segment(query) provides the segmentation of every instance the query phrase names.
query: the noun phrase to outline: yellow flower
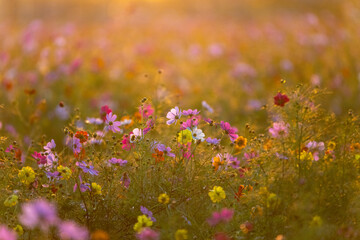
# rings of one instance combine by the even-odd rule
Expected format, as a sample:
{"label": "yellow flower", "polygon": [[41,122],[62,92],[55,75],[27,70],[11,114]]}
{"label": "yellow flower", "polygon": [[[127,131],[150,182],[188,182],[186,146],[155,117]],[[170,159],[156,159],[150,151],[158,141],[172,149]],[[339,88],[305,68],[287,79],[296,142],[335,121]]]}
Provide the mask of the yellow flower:
{"label": "yellow flower", "polygon": [[184,240],[188,239],[188,231],[185,229],[178,229],[175,233],[175,240]]}
{"label": "yellow flower", "polygon": [[21,225],[17,225],[14,229],[18,236],[22,236],[24,232],[22,226]]}
{"label": "yellow flower", "polygon": [[208,194],[211,199],[211,201],[215,203],[218,202],[219,202],[226,198],[226,194],[222,187],[220,186],[213,186],[215,187],[211,190],[210,190]]}
{"label": "yellow flower", "polygon": [[92,190],[96,193],[95,194],[101,195],[102,194],[101,190],[102,192],[102,187],[98,184],[94,182],[90,184],[92,185],[91,186]]}
{"label": "yellow flower", "polygon": [[247,139],[242,136],[240,136],[233,142],[235,143],[235,147],[237,150],[241,150],[246,147],[247,143]]}
{"label": "yellow flower", "polygon": [[306,160],[310,160],[312,161],[314,160],[313,156],[311,152],[303,151],[302,151],[300,155],[300,160],[302,161]]}
{"label": "yellow flower", "polygon": [[28,185],[34,181],[35,179],[35,173],[33,169],[31,167],[27,166],[28,167],[23,167],[19,172],[18,176],[21,182],[27,185]]}
{"label": "yellow flower", "polygon": [[336,146],[336,143],[332,141],[331,140],[328,144],[328,149],[330,150],[334,150]]}
{"label": "yellow flower", "polygon": [[168,204],[170,199],[168,195],[165,193],[161,194],[160,194],[158,198],[158,202],[164,204]]}
{"label": "yellow flower", "polygon": [[186,144],[192,142],[192,132],[188,129],[184,129],[186,130],[182,130],[178,135],[178,139],[177,139],[179,143],[184,144]]}
{"label": "yellow flower", "polygon": [[317,227],[321,226],[323,222],[321,217],[316,215],[317,216],[314,216],[311,222],[312,227],[313,226],[317,226]]}
{"label": "yellow flower", "polygon": [[151,227],[153,223],[150,218],[145,215],[141,215],[137,217],[137,221],[139,221],[134,225],[133,229],[137,232],[140,232],[143,228],[147,227]]}
{"label": "yellow flower", "polygon": [[57,170],[65,180],[71,179],[70,178],[72,174],[72,171],[67,167],[65,167],[61,165],[57,167]]}
{"label": "yellow flower", "polygon": [[10,196],[4,201],[4,205],[8,207],[12,207],[16,205],[18,202],[18,196],[16,195],[12,195]]}

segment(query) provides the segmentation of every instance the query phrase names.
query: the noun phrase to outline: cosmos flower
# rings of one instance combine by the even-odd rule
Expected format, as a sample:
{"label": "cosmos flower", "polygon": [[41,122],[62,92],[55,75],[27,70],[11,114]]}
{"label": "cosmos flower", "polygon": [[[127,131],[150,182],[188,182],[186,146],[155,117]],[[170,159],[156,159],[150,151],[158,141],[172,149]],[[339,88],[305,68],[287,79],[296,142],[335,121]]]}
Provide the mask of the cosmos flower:
{"label": "cosmos flower", "polygon": [[88,173],[92,175],[98,175],[98,171],[96,170],[94,170],[94,166],[90,165],[89,165],[84,161],[80,162],[76,162],[76,166],[77,166],[82,169],[84,173]]}
{"label": "cosmos flower", "polygon": [[4,206],[8,207],[12,207],[16,205],[17,205],[18,201],[18,196],[14,194],[12,195],[7,198],[6,199],[4,202]]}
{"label": "cosmos flower", "polygon": [[130,142],[133,143],[138,141],[142,139],[143,137],[143,131],[141,129],[137,128],[135,128],[130,135]]}
{"label": "cosmos flower", "polygon": [[213,212],[211,218],[207,219],[207,223],[208,222],[210,226],[215,226],[220,223],[223,222],[228,222],[232,219],[234,214],[234,210],[225,208],[224,207],[221,211],[217,212]]}
{"label": "cosmos flower", "polygon": [[107,161],[112,164],[116,164],[120,166],[124,166],[126,165],[128,161],[126,160],[119,159],[115,158],[111,158],[111,159]]}
{"label": "cosmos flower", "polygon": [[206,139],[206,141],[207,143],[215,145],[219,144],[221,140],[216,138],[213,138],[213,139],[209,137]]}
{"label": "cosmos flower", "polygon": [[72,221],[63,221],[65,222],[61,222],[58,227],[59,229],[59,235],[61,239],[72,240],[87,240],[88,238],[88,232],[86,228],[80,226],[74,222]]}
{"label": "cosmos flower", "polygon": [[21,182],[27,185],[28,185],[33,182],[34,182],[35,178],[36,175],[34,171],[31,167],[27,166],[25,167],[24,167],[19,171],[18,176]]}
{"label": "cosmos flower", "polygon": [[234,127],[230,127],[232,126],[227,122],[225,122],[221,121],[220,126],[229,137],[231,141],[235,141],[238,137],[238,135],[236,134],[238,131],[238,129]]}
{"label": "cosmos flower", "polygon": [[86,123],[90,124],[99,125],[103,124],[104,120],[103,122],[103,119],[99,118],[87,118],[86,121]]}
{"label": "cosmos flower", "polygon": [[54,149],[56,146],[55,142],[53,139],[49,142],[48,142],[46,146],[44,146],[44,148],[46,151],[47,152],[51,152],[53,148]]}
{"label": "cosmos flower", "polygon": [[173,150],[169,147],[167,147],[163,144],[158,144],[157,147],[158,150],[161,151],[166,155],[170,157],[175,157],[175,154],[170,152]]}
{"label": "cosmos flower", "polygon": [[287,136],[288,134],[288,126],[290,125],[283,123],[285,122],[274,122],[273,125],[273,127],[269,129],[269,133],[271,134],[273,138],[282,138]]}
{"label": "cosmos flower", "polygon": [[15,240],[17,239],[17,235],[16,232],[11,229],[10,229],[4,225],[0,225],[0,240]]}
{"label": "cosmos flower", "polygon": [[287,95],[285,94],[283,94],[279,92],[274,98],[274,104],[278,106],[284,107],[284,106],[288,101],[289,103],[289,99]]}
{"label": "cosmos flower", "polygon": [[102,194],[101,189],[102,191],[102,187],[98,184],[94,182],[92,182],[91,185],[91,189],[95,194],[100,195]]}
{"label": "cosmos flower", "polygon": [[198,115],[198,114],[201,112],[196,109],[195,110],[189,109],[187,109],[189,110],[183,110],[182,115],[186,116],[190,116],[190,117]]}
{"label": "cosmos flower", "polygon": [[212,107],[205,101],[202,101],[202,105],[208,112],[213,113],[214,111]]}
{"label": "cosmos flower", "polygon": [[73,137],[73,141],[72,145],[74,154],[79,154],[81,151],[82,147],[81,140],[75,137],[74,139]]}
{"label": "cosmos flower", "polygon": [[152,154],[152,157],[156,159],[155,160],[157,163],[160,162],[164,161],[164,152],[162,151],[157,150],[159,149],[155,149],[155,153]]}
{"label": "cosmos flower", "polygon": [[111,113],[112,113],[112,109],[110,109],[108,105],[103,105],[105,106],[102,106],[100,110],[100,114],[101,118],[105,121],[106,120],[106,116]]}
{"label": "cosmos flower", "polygon": [[146,118],[150,118],[148,117],[154,114],[154,110],[151,105],[152,104],[145,104],[141,107],[140,105],[139,110],[139,111],[142,116]]}
{"label": "cosmos flower", "polygon": [[168,112],[166,117],[169,119],[166,123],[168,124],[166,125],[170,125],[174,123],[176,124],[177,122],[180,118],[182,114],[181,113],[180,109],[176,106],[176,107],[172,109]]}
{"label": "cosmos flower", "polygon": [[19,217],[19,221],[25,226],[30,229],[34,229],[36,227],[40,227],[43,231],[47,231],[50,226],[55,226],[58,222],[57,212],[56,209],[53,205],[46,201],[41,199],[39,199],[32,202],[29,202],[22,205],[22,212],[20,216]]}
{"label": "cosmos flower", "polygon": [[175,233],[175,240],[184,240],[188,239],[188,231],[185,229],[178,229]]}
{"label": "cosmos flower", "polygon": [[194,140],[198,140],[203,141],[205,140],[205,134],[201,131],[203,130],[196,128],[198,127],[194,127],[192,130],[192,137]]}
{"label": "cosmos flower", "polygon": [[63,179],[68,180],[69,180],[72,174],[71,170],[67,167],[65,167],[61,165],[57,167],[57,171],[59,172]]}
{"label": "cosmos flower", "polygon": [[158,198],[158,202],[164,204],[164,205],[168,204],[170,200],[169,196],[165,193],[161,193],[163,194],[160,194]]}
{"label": "cosmos flower", "polygon": [[235,147],[236,149],[240,151],[241,150],[246,147],[247,143],[247,139],[242,136],[240,136],[234,141]]}
{"label": "cosmos flower", "polygon": [[118,127],[121,125],[120,121],[115,121],[117,117],[117,115],[116,115],[111,112],[110,113],[106,115],[105,122],[106,126],[105,127],[105,131],[111,131],[115,133],[117,132],[121,132],[121,129]]}
{"label": "cosmos flower", "polygon": [[182,144],[184,144],[191,143],[193,139],[192,132],[191,130],[187,129],[180,131],[180,133],[178,135],[177,141]]}
{"label": "cosmos flower", "polygon": [[225,159],[224,161],[221,154],[217,154],[217,156],[215,156],[212,160],[212,166],[213,166],[215,171],[219,170],[219,168],[225,164]]}
{"label": "cosmos flower", "polygon": [[[126,134],[124,135],[123,135],[121,143],[122,143],[122,149],[129,151],[130,150],[135,146],[134,144],[130,142],[130,136]],[[130,132],[131,135],[134,132]]]}
{"label": "cosmos flower", "polygon": [[188,128],[191,129],[189,128],[197,127],[199,123],[199,118],[195,118],[195,117],[187,119],[184,123],[183,121],[180,127],[180,130],[184,130]]}

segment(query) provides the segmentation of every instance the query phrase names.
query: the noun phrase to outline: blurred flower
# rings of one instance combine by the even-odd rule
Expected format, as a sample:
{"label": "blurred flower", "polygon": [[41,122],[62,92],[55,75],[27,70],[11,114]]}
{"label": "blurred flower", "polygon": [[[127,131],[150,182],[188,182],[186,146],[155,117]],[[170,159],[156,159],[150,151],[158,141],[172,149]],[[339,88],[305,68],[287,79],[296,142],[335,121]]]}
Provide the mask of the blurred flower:
{"label": "blurred flower", "polygon": [[212,202],[214,203],[219,202],[226,198],[226,194],[222,187],[220,186],[214,186],[212,190],[210,190],[208,194],[211,199]]}
{"label": "blurred flower", "polygon": [[66,222],[61,222],[59,226],[59,234],[61,239],[66,240],[87,240],[88,238],[88,233],[87,229],[78,225],[74,222],[70,221],[64,221]]}
{"label": "blurred flower", "polygon": [[[130,150],[134,147],[134,144],[130,142],[130,136],[126,134],[124,135],[123,135],[121,143],[122,143],[122,149],[129,151]],[[132,134],[132,132],[129,133]]]}
{"label": "blurred flower", "polygon": [[78,154],[80,153],[82,148],[82,143],[81,145],[80,139],[76,138],[73,138],[73,140],[72,145],[74,154]]}
{"label": "blurred flower", "polygon": [[112,109],[110,109],[108,105],[103,105],[105,106],[102,106],[100,110],[100,114],[101,118],[105,121],[106,120],[106,116],[111,113],[112,113]]}
{"label": "blurred flower", "polygon": [[77,131],[75,135],[76,138],[80,140],[80,143],[83,143],[87,141],[88,139],[88,133],[85,131]]}
{"label": "blurred flower", "polygon": [[164,204],[164,205],[168,204],[170,200],[169,196],[165,193],[161,193],[163,194],[160,194],[158,198],[158,202]]}
{"label": "blurred flower", "polygon": [[220,143],[221,140],[216,138],[213,138],[213,139],[209,137],[206,139],[206,143],[207,142],[210,144],[216,145]]}
{"label": "blurred flower", "polygon": [[208,112],[213,113],[214,111],[212,107],[205,101],[202,101],[202,105]]}
{"label": "blurred flower", "polygon": [[178,229],[175,233],[175,240],[184,240],[188,239],[188,231],[185,229]]}
{"label": "blurred flower", "polygon": [[18,224],[18,226],[17,224],[15,228],[13,228],[17,234],[18,236],[22,236],[24,232],[23,227],[22,226]]}
{"label": "blurred flower", "polygon": [[91,124],[97,125],[101,125],[104,121],[102,119],[98,118],[87,118],[86,121],[86,123]]}
{"label": "blurred flower", "polygon": [[316,216],[313,217],[311,222],[310,224],[311,226],[320,227],[323,223],[323,221],[321,217],[316,215]]}
{"label": "blurred flower", "polygon": [[275,105],[283,107],[288,101],[289,103],[289,99],[287,95],[285,94],[283,94],[279,92],[274,98],[274,103]]}
{"label": "blurred flower", "polygon": [[109,240],[109,235],[105,232],[101,230],[97,230],[91,234],[91,240]]}
{"label": "blurred flower", "polygon": [[22,213],[19,217],[19,221],[25,226],[28,228],[33,229],[36,227],[40,227],[43,231],[47,231],[50,226],[54,226],[58,223],[58,219],[56,209],[53,205],[44,200],[40,199],[32,202],[26,203],[22,205]]}
{"label": "blurred flower", "polygon": [[106,125],[105,128],[106,131],[111,131],[115,133],[117,132],[121,132],[121,129],[118,127],[121,125],[120,121],[115,121],[117,117],[117,115],[113,115],[111,111],[110,113],[106,115],[105,122]]}
{"label": "blurred flower", "polygon": [[153,115],[154,111],[154,110],[151,105],[152,104],[145,104],[141,107],[140,105],[139,110],[140,114],[144,117],[147,118],[152,115]]}
{"label": "blurred flower", "polygon": [[252,231],[253,229],[253,224],[247,221],[239,226],[241,227],[240,228],[243,233],[246,234]]}
{"label": "blurred flower", "polygon": [[189,110],[183,110],[182,115],[191,117],[194,116],[198,115],[198,114],[201,112],[196,109],[195,110],[189,109],[187,109]]}
{"label": "blurred flower", "polygon": [[4,225],[0,225],[0,240],[16,240],[17,238],[17,236],[15,232],[11,229],[10,229]]}
{"label": "blurred flower", "polygon": [[125,172],[121,178],[120,182],[125,188],[129,188],[129,186],[131,182],[131,181],[126,172]]}
{"label": "blurred flower", "polygon": [[335,150],[336,144],[335,142],[331,141],[330,141],[327,146],[329,150]]}
{"label": "blurred flower", "polygon": [[43,148],[47,151],[45,152],[51,152],[53,148],[54,149],[56,146],[56,145],[53,139],[51,141],[47,143],[47,145]]}
{"label": "blurred flower", "polygon": [[174,123],[176,124],[177,122],[180,118],[181,117],[181,113],[180,109],[176,106],[177,107],[173,108],[168,112],[166,117],[169,119],[166,123],[168,124],[166,125],[170,125]]}
{"label": "blurred flower", "polygon": [[146,227],[141,230],[141,232],[136,235],[137,239],[142,240],[158,240],[160,235],[159,233],[151,229]]}
{"label": "blurred flower", "polygon": [[155,158],[155,162],[159,162],[164,161],[164,154],[163,152],[158,150],[159,149],[155,149],[155,153],[152,154],[152,157]]}
{"label": "blurred flower", "polygon": [[35,178],[35,174],[36,175],[34,171],[31,167],[27,166],[28,167],[24,167],[19,171],[18,176],[21,182],[27,185],[28,185],[33,182],[34,182]]}
{"label": "blurred flower", "polygon": [[112,164],[116,164],[120,166],[124,166],[126,165],[128,161],[126,160],[119,159],[115,158],[111,158],[111,159],[107,161]]}
{"label": "blurred flower", "polygon": [[273,125],[273,127],[269,129],[269,133],[271,134],[273,138],[279,138],[286,137],[288,134],[288,126],[290,125],[283,123],[285,122],[274,122]]}
{"label": "blurred flower", "polygon": [[235,148],[238,150],[240,150],[246,147],[247,143],[247,139],[242,136],[239,136],[239,137],[235,139],[234,144],[235,142]]}
{"label": "blurred flower", "polygon": [[136,232],[140,233],[143,228],[150,227],[154,224],[153,223],[150,218],[145,215],[141,215],[137,217],[137,223],[135,224],[133,228]]}
{"label": "blurred flower", "polygon": [[234,210],[225,208],[224,207],[221,211],[217,212],[213,212],[211,218],[207,219],[207,223],[208,222],[210,226],[214,226],[220,223],[221,222],[228,222],[233,218]]}
{"label": "blurred flower", "polygon": [[215,156],[212,160],[212,166],[213,166],[215,171],[216,171],[220,168],[225,164],[225,160],[223,159],[221,154],[217,154],[217,156]]}
{"label": "blurred flower", "polygon": [[12,195],[5,199],[7,200],[4,201],[4,205],[7,207],[12,207],[16,205],[17,205],[18,201],[18,196],[14,194]]}
{"label": "blurred flower", "polygon": [[158,144],[157,147],[158,150],[163,152],[165,154],[170,157],[175,157],[175,154],[170,152],[173,150],[169,147],[167,147],[163,144]]}

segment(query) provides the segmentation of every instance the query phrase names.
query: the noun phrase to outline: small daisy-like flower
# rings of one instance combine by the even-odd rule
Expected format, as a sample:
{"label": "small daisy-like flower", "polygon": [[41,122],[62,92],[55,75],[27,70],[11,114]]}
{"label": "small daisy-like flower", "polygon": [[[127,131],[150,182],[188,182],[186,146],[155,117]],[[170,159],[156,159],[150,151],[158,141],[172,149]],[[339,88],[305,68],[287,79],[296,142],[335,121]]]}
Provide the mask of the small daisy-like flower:
{"label": "small daisy-like flower", "polygon": [[164,204],[164,205],[168,204],[170,200],[169,196],[165,193],[161,193],[163,194],[160,194],[158,198],[158,202]]}
{"label": "small daisy-like flower", "polygon": [[214,203],[219,202],[226,198],[226,194],[222,187],[220,186],[213,186],[215,187],[211,190],[210,190],[208,194],[211,199],[212,202]]}
{"label": "small daisy-like flower", "polygon": [[63,179],[67,180],[70,179],[71,175],[72,175],[72,171],[67,167],[65,167],[61,165],[57,167],[57,170],[63,178]]}
{"label": "small daisy-like flower", "polygon": [[288,101],[289,103],[289,99],[287,95],[285,94],[283,94],[279,92],[274,98],[274,104],[278,106],[284,107],[284,106]]}
{"label": "small daisy-like flower", "polygon": [[119,121],[115,121],[117,117],[117,115],[116,115],[111,112],[110,113],[106,115],[105,122],[106,125],[105,128],[106,131],[111,131],[115,133],[117,132],[121,132],[121,129],[118,127],[121,126],[121,122]]}
{"label": "small daisy-like flower", "polygon": [[194,140],[198,140],[203,141],[205,140],[205,134],[201,131],[203,130],[196,128],[198,127],[194,127],[192,131],[192,137]]}
{"label": "small daisy-like flower", "polygon": [[209,137],[206,139],[206,141],[207,143],[215,145],[219,144],[221,140],[216,138],[213,138],[213,139]]}
{"label": "small daisy-like flower", "polygon": [[47,151],[45,152],[51,152],[53,148],[54,149],[56,146],[55,141],[52,139],[51,141],[47,143],[47,145],[43,148]]}
{"label": "small daisy-like flower", "polygon": [[247,143],[247,139],[242,136],[240,136],[233,142],[235,143],[235,147],[237,150],[241,150],[246,147]]}
{"label": "small daisy-like flower", "polygon": [[77,138],[73,138],[73,140],[72,145],[74,154],[79,154],[81,151],[82,147],[81,140]]}
{"label": "small daisy-like flower", "polygon": [[163,144],[158,144],[157,147],[158,150],[161,151],[166,155],[170,157],[175,157],[175,154],[170,152],[173,150],[169,147],[167,147]]}
{"label": "small daisy-like flower", "polygon": [[285,122],[274,122],[273,125],[273,127],[269,129],[269,133],[271,134],[273,138],[282,138],[287,136],[288,134],[288,126],[290,125],[283,123]]}
{"label": "small daisy-like flower", "polygon": [[19,172],[18,176],[21,182],[27,185],[28,185],[33,182],[34,182],[35,178],[35,174],[36,175],[34,171],[31,167],[27,166],[28,167],[23,167]]}
{"label": "small daisy-like flower", "polygon": [[175,240],[184,240],[188,239],[188,231],[185,229],[178,229],[175,233]]}
{"label": "small daisy-like flower", "polygon": [[143,133],[141,129],[137,128],[135,128],[130,135],[130,142],[133,143],[138,141],[142,139],[143,137]]}
{"label": "small daisy-like flower", "polygon": [[98,195],[101,195],[102,194],[101,190],[102,192],[102,187],[98,184],[94,182],[91,183],[91,188],[94,193]]}
{"label": "small daisy-like flower", "polygon": [[153,223],[150,218],[145,215],[141,215],[137,217],[137,222],[134,226],[133,229],[137,232],[139,233],[140,232],[144,229],[142,228],[150,227],[154,224]]}
{"label": "small daisy-like flower", "polygon": [[86,173],[90,173],[92,175],[98,175],[98,171],[96,170],[94,170],[94,166],[90,165],[89,165],[84,161],[80,162],[76,162],[76,166],[77,166],[83,170],[85,174]]}
{"label": "small daisy-like flower", "polygon": [[335,150],[336,144],[334,141],[330,141],[327,146],[329,150]]}
{"label": "small daisy-like flower", "polygon": [[176,124],[177,122],[180,118],[182,114],[181,113],[180,109],[176,106],[176,107],[172,109],[168,112],[166,117],[169,119],[166,123],[168,124],[166,125],[170,125],[174,123]]}
{"label": "small daisy-like flower", "polygon": [[234,127],[233,127],[227,122],[221,121],[220,126],[229,137],[231,141],[233,141],[238,138],[238,135],[236,134],[238,131],[238,129]]}

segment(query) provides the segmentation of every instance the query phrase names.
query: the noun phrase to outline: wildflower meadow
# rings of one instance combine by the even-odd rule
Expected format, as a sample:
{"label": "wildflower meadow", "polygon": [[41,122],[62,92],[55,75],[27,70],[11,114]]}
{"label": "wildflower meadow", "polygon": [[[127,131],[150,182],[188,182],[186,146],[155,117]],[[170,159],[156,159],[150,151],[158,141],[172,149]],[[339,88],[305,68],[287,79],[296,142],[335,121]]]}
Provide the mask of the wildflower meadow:
{"label": "wildflower meadow", "polygon": [[358,1],[286,0],[204,1],[176,0],[42,1],[0,1],[0,240],[187,240],[305,240],[360,239],[360,5]]}

